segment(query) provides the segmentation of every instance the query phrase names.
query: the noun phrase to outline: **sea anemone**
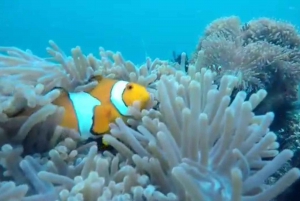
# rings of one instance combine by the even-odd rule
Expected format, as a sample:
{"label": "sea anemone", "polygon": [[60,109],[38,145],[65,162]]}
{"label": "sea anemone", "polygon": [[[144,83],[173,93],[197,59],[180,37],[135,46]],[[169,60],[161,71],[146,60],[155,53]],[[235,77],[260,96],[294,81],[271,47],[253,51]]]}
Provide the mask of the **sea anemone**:
{"label": "sea anemone", "polygon": [[[100,48],[101,60],[91,55],[85,56],[78,47],[72,50],[72,57],[67,56],[51,41],[52,49],[47,50],[55,57],[51,60],[39,58],[31,53],[14,48],[1,47],[9,53],[0,57],[0,73],[5,74],[6,84],[1,83],[0,110],[1,121],[0,128],[0,163],[1,169],[0,200],[43,200],[47,201],[88,200],[159,200],[163,201],[196,200],[202,201],[252,200],[268,201],[280,194],[300,176],[298,168],[291,168],[277,183],[267,184],[266,180],[293,156],[293,151],[286,149],[279,153],[275,135],[269,128],[275,114],[271,111],[261,115],[254,115],[253,111],[267,95],[266,89],[260,89],[252,94],[247,101],[246,91],[238,91],[231,101],[233,91],[239,83],[239,78],[234,74],[218,77],[212,70],[194,65],[189,65],[188,74],[180,70],[176,70],[165,61],[148,59],[145,65],[137,67],[131,62],[124,59],[120,53],[116,53]],[[51,103],[58,93],[50,93],[50,89],[55,85],[64,87],[71,91],[82,91],[97,84],[88,82],[90,76],[97,74],[140,83],[147,87],[155,99],[160,103],[158,108],[140,111],[138,102],[129,108],[132,118],[125,123],[119,118],[111,127],[111,135],[105,135],[104,139],[116,150],[116,154],[106,151],[99,153],[95,141],[83,145],[77,132],[57,125],[64,111]],[[21,119],[12,115],[25,107],[41,107],[31,117]],[[199,57],[196,64],[201,62]]]}
{"label": "sea anemone", "polygon": [[[222,18],[213,21],[205,30],[203,37],[201,37],[194,55],[201,58],[197,66],[202,67],[207,67],[217,73],[217,82],[224,75],[230,74],[238,77],[238,84],[237,89],[246,91],[249,96],[258,90],[263,88],[268,92],[268,96],[255,110],[259,115],[271,110],[275,112],[274,129],[279,130],[287,126],[289,119],[288,114],[294,107],[294,103],[298,98],[298,84],[300,81],[300,37],[295,27],[291,24],[266,18],[262,18],[243,24],[237,16]],[[196,63],[192,59],[191,63]]]}

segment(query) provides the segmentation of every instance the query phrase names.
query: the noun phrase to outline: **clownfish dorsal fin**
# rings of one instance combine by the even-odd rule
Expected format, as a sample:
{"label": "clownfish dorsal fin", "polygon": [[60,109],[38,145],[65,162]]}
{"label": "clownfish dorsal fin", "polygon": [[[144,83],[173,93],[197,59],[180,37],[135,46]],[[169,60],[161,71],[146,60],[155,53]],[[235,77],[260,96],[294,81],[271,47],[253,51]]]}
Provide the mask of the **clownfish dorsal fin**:
{"label": "clownfish dorsal fin", "polygon": [[58,86],[53,87],[50,91],[56,90],[56,89],[64,92],[68,92],[67,91],[65,88]]}
{"label": "clownfish dorsal fin", "polygon": [[90,80],[95,80],[99,82],[103,80],[103,76],[101,75],[95,75],[91,77]]}
{"label": "clownfish dorsal fin", "polygon": [[68,90],[65,89],[65,88],[57,86],[55,86],[55,87],[51,89],[51,91],[55,90],[59,90],[60,92],[59,98],[58,96],[55,100],[54,99],[52,103],[55,105],[57,105],[61,106],[65,100],[63,99],[66,97],[70,98],[69,97],[69,93]]}

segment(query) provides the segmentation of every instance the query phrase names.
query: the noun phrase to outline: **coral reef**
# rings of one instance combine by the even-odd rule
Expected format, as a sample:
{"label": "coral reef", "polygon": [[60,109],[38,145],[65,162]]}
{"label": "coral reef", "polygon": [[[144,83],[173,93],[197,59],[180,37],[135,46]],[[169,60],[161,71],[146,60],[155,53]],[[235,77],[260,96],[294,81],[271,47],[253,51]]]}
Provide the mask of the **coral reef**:
{"label": "coral reef", "polygon": [[[254,111],[257,114],[263,114],[269,111],[275,112],[275,118],[271,126],[271,128],[278,136],[281,147],[280,149],[288,148],[297,151],[299,144],[299,120],[298,115],[299,104],[298,100],[299,96],[298,87],[300,79],[300,35],[296,28],[290,23],[266,18],[259,18],[243,24],[239,18],[234,16],[217,19],[208,25],[203,35],[200,39],[191,62],[195,64],[196,60],[200,62],[198,67],[208,67],[213,71],[217,73],[217,82],[224,75],[230,74],[238,77],[238,88],[246,91],[249,97],[259,89],[264,89],[268,92],[267,96]],[[293,159],[293,163],[299,163],[298,155]],[[201,59],[197,59],[200,55]]]}
{"label": "coral reef", "polygon": [[[249,93],[258,89],[263,88],[269,92],[271,87],[277,93],[282,92],[287,100],[295,100],[296,96],[295,91],[295,85],[297,85],[300,79],[300,72],[299,68],[300,60],[300,36],[294,26],[290,24],[265,18],[253,20],[243,25],[238,17],[234,17],[221,18],[214,21],[206,28],[204,35],[200,39],[193,58],[197,58],[199,53],[202,57],[201,62],[201,67],[208,67],[217,72],[219,77],[225,74],[235,74],[239,79],[239,87]],[[281,85],[274,88],[275,81]]]}
{"label": "coral reef", "polygon": [[[258,116],[252,112],[267,96],[266,89],[261,89],[251,95],[248,100],[246,91],[239,91],[231,101],[231,95],[239,83],[239,77],[232,75],[224,75],[220,78],[210,70],[201,67],[199,57],[195,65],[189,65],[188,74],[164,61],[148,59],[144,65],[137,67],[130,61],[125,61],[121,54],[100,49],[100,60],[92,55],[85,56],[79,47],[72,49],[72,57],[67,56],[54,42],[50,41],[51,48],[47,49],[52,58],[48,59],[39,58],[30,52],[11,47],[1,47],[0,64],[0,147],[0,163],[1,169],[0,200],[47,201],[87,200],[91,201],[112,200],[177,200],[225,201],[230,200],[259,201],[269,201],[281,193],[297,180],[300,175],[298,168],[292,168],[275,183],[267,184],[266,181],[289,160],[293,157],[293,151],[286,149],[279,152],[275,134],[269,128],[274,118],[274,113],[269,112]],[[132,117],[126,124],[119,118],[111,127],[111,135],[105,135],[104,139],[116,150],[116,154],[109,151],[98,152],[96,142],[82,143],[79,134],[73,131],[57,125],[64,111],[51,103],[60,93],[50,90],[57,85],[72,91],[83,91],[94,86],[97,82],[89,82],[90,76],[99,74],[109,77],[137,82],[147,87],[159,105],[154,109],[140,111],[138,101],[130,110]],[[14,117],[25,107],[40,108],[34,114],[27,118]]]}

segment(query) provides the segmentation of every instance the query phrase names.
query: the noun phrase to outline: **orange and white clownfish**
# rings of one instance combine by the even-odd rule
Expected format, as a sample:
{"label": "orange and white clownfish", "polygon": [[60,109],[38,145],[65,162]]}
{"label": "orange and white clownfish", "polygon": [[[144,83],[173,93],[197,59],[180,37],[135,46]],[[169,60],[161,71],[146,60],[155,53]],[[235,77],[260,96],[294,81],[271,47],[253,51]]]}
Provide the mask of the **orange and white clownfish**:
{"label": "orange and white clownfish", "polygon": [[98,83],[95,88],[87,92],[69,92],[62,88],[58,87],[54,88],[61,90],[60,96],[52,102],[55,105],[63,107],[65,110],[60,126],[77,130],[80,134],[83,140],[100,137],[104,134],[109,134],[110,128],[110,123],[113,123],[118,117],[125,119],[129,117],[129,106],[132,106],[135,101],[140,101],[141,110],[146,108],[151,98],[150,94],[145,87],[136,83],[111,79],[100,76],[96,76],[92,78],[98,81]]}
{"label": "orange and white clownfish", "polygon": [[125,119],[130,116],[128,107],[133,105],[134,101],[140,101],[141,106],[141,110],[146,108],[150,100],[150,94],[144,86],[134,83],[121,80],[108,79],[101,76],[94,77],[98,82],[97,86],[88,92],[68,92],[63,89],[61,94],[52,104],[64,107],[65,111],[62,121],[60,125],[68,128],[77,130],[83,139],[94,138],[110,132],[110,123],[113,123],[118,117]]}

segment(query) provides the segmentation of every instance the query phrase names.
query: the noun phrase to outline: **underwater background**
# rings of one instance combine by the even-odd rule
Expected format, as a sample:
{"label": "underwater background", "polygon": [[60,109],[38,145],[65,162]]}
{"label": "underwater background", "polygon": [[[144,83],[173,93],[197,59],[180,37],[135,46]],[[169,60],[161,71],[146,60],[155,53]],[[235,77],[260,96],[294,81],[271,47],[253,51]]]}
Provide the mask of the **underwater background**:
{"label": "underwater background", "polygon": [[[71,201],[129,200],[206,201],[299,201],[300,177],[300,103],[299,99],[300,69],[300,1],[293,0],[218,1],[214,0],[164,1],[108,1],[44,0],[10,1],[0,0],[0,201]],[[109,144],[109,148],[94,139],[85,140],[78,124],[86,119],[75,113],[88,105],[81,102],[76,106],[67,104],[73,103],[70,94],[79,94],[83,91],[100,103],[98,109],[109,108],[107,113],[90,112],[94,120],[88,126],[88,132],[103,125],[108,129],[99,135]],[[67,116],[73,118],[71,127],[65,126]],[[142,99],[140,104],[134,104],[134,99]],[[110,117],[112,111],[116,112],[114,119]],[[124,113],[120,112],[118,106],[123,107]],[[102,99],[108,102],[102,105]]]}
{"label": "underwater background", "polygon": [[125,58],[129,58],[136,63],[143,63],[146,55],[152,58],[171,59],[173,50],[178,51],[185,51],[190,54],[194,51],[195,45],[207,25],[213,20],[220,17],[235,15],[245,22],[260,17],[267,17],[289,21],[296,26],[300,26],[300,2],[296,0],[213,0],[206,1],[194,0],[166,0],[162,1],[156,0],[130,0],[126,1],[120,0],[109,1],[99,0],[88,0],[84,1],[74,0],[45,0],[41,1],[33,0],[20,0],[10,1],[2,0],[0,4],[0,40],[2,46],[17,46],[22,49],[29,49],[41,56],[46,56],[45,47],[50,39],[56,41],[63,50],[79,45],[87,52],[98,54],[97,49],[100,45],[110,50],[122,52]]}

